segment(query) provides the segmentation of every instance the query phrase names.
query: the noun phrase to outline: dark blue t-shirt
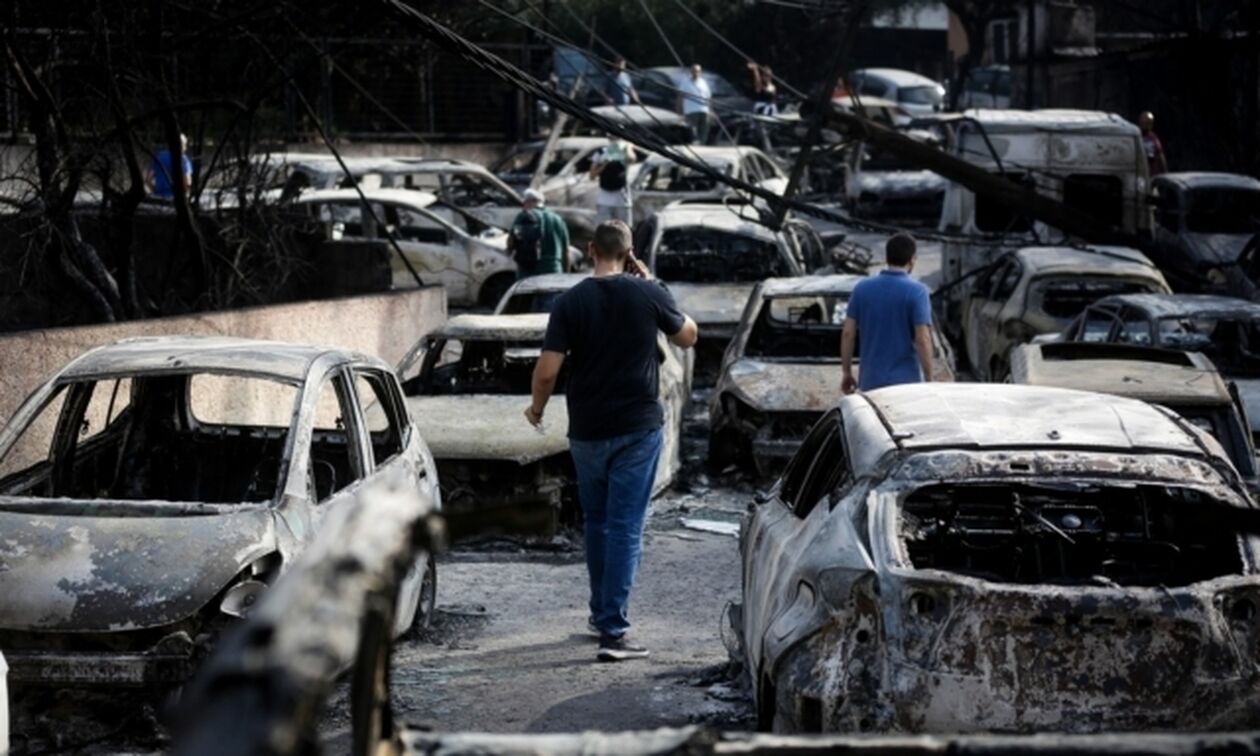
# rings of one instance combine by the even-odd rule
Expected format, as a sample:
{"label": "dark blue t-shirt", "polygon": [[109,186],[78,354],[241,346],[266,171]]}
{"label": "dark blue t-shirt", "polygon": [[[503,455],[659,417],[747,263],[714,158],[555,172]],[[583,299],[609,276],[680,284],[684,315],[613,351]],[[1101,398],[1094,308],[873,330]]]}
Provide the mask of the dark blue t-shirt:
{"label": "dark blue t-shirt", "polygon": [[931,324],[930,294],[926,286],[899,270],[884,270],[878,275],[863,280],[856,285],[848,303],[846,316],[857,322],[859,334],[859,388],[864,391],[891,385],[919,382],[924,380],[914,343],[914,330],[916,326]]}
{"label": "dark blue t-shirt", "polygon": [[559,297],[552,309],[542,349],[565,354],[569,371],[566,394],[569,417],[569,437],[578,440],[600,440],[661,427],[665,417],[659,400],[657,331],[673,336],[686,323],[671,294],[660,284],[633,276],[618,275],[586,279]]}
{"label": "dark blue t-shirt", "polygon": [[[153,162],[152,169],[154,176],[154,195],[169,199],[174,197],[174,193],[172,181],[173,175],[171,168],[171,155],[169,149],[163,149],[157,153]],[[185,152],[181,157],[182,172],[179,176],[181,180],[185,176],[192,176],[193,166],[188,156]]]}

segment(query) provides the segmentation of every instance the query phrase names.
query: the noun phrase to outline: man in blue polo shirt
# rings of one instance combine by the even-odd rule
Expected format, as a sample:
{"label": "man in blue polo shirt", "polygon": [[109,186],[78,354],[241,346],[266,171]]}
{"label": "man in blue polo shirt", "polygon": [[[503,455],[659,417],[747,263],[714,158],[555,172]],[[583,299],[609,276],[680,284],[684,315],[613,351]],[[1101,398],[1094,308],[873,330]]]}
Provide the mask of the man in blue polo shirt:
{"label": "man in blue polo shirt", "polygon": [[[931,315],[930,296],[928,288],[910,276],[916,257],[916,243],[909,234],[899,233],[890,238],[886,245],[886,269],[858,283],[849,300],[841,341],[842,371],[842,391],[847,395],[859,389],[867,391],[891,385],[930,380],[932,374]],[[851,369],[855,341],[859,346],[860,380],[855,380]]]}

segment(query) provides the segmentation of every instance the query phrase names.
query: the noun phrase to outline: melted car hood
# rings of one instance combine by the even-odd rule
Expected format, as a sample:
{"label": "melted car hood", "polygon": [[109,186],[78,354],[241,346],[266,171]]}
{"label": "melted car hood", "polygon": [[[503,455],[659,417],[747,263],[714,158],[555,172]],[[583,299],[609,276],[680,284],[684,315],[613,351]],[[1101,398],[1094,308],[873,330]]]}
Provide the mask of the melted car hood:
{"label": "melted car hood", "polygon": [[770,412],[791,411],[825,411],[836,404],[842,396],[840,389],[841,371],[839,364],[778,363],[749,359],[741,359],[731,365],[727,375],[729,382],[755,410]]}
{"label": "melted car hood", "polygon": [[[127,503],[110,502],[110,516],[34,513],[29,506],[22,511],[0,511],[0,628],[11,630],[50,630],[76,632],[120,631],[164,626],[183,620],[205,606],[252,561],[275,549],[273,513],[269,507],[244,504],[239,512],[185,516],[129,516]],[[97,503],[85,501],[85,509]]]}
{"label": "melted car hood", "polygon": [[555,397],[548,406],[541,433],[527,422],[523,414],[529,403],[529,397],[512,395],[461,395],[455,396],[407,397],[407,404],[412,416],[435,458],[442,459],[506,460],[524,465],[567,451],[569,447],[567,436],[568,424],[567,407],[563,397]]}
{"label": "melted car hood", "polygon": [[695,320],[698,325],[713,324],[737,324],[755,286],[751,283],[699,284],[675,283],[668,285],[680,309]]}

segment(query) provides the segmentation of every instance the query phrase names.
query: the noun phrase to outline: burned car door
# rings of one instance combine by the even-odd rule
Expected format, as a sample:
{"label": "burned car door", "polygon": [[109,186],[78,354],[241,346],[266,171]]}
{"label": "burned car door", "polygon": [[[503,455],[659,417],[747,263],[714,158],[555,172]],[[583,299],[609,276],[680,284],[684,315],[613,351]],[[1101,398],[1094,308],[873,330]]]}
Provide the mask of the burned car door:
{"label": "burned car door", "polygon": [[[432,215],[413,208],[392,204],[385,207],[386,222],[390,225],[401,249],[426,282],[441,283],[452,301],[462,302],[469,298],[470,282],[468,253],[462,235],[449,225]],[[394,274],[394,287],[414,287],[414,279],[395,254],[391,258]]]}
{"label": "burned car door", "polygon": [[986,280],[987,286],[982,287],[979,281],[972,293],[966,314],[965,329],[968,358],[973,369],[991,379],[998,376],[988,375],[994,359],[1005,355],[1005,346],[1002,342],[1001,329],[1005,318],[1018,316],[1018,312],[1010,312],[1011,297],[1016,291],[1023,275],[1022,265],[1012,256],[996,266],[991,277]]}
{"label": "burned car door", "polygon": [[305,427],[310,431],[304,436],[309,439],[305,469],[294,472],[306,478],[307,501],[311,502],[310,517],[314,529],[329,517],[343,516],[342,510],[353,505],[358,490],[369,471],[369,447],[363,436],[362,427],[347,373],[340,368],[329,372],[316,382],[307,409]]}
{"label": "burned car door", "polygon": [[845,455],[838,411],[832,410],[816,424],[788,465],[783,476],[769,497],[753,511],[744,529],[742,549],[744,557],[744,609],[746,651],[754,670],[760,666],[766,643],[770,642],[771,627],[796,603],[806,602],[812,606],[814,591],[812,585],[799,589],[798,563],[807,556],[807,546],[822,527],[830,512],[824,498],[847,476],[851,479]]}

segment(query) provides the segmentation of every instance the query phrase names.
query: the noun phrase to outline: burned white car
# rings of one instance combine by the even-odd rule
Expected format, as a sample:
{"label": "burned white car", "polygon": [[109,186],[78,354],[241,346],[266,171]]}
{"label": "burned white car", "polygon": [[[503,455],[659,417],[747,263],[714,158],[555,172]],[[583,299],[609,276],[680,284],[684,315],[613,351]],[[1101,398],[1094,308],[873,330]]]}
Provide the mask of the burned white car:
{"label": "burned white car", "polygon": [[[849,299],[861,276],[835,275],[770,279],[758,285],[750,297],[735,336],[725,353],[716,387],[709,404],[710,420],[709,464],[718,471],[733,463],[755,471],[761,477],[777,476],[815,422],[840,398],[840,339]],[[934,327],[934,381],[954,381],[953,353],[944,339]]]}
{"label": "burned white car", "polygon": [[[643,220],[671,203],[681,199],[720,201],[722,197],[734,194],[735,190],[708,175],[679,164],[665,156],[653,154],[646,158],[631,187],[631,193],[634,199],[634,218]],[[676,146],[679,153],[705,165],[721,174],[758,186],[781,195],[787,187],[787,176],[774,160],[757,148],[746,146],[693,146]]]}
{"label": "burned white car", "polygon": [[1171,411],[1131,399],[1070,390],[994,384],[911,384],[846,397],[814,427],[776,486],[746,515],[742,528],[743,605],[730,617],[740,632],[761,725],[780,731],[870,732],[1227,730],[1251,728],[1260,716],[1257,658],[1260,636],[1260,541],[1250,534],[1256,513],[1237,474],[1214,439]]}
{"label": "burned white car", "polygon": [[517,277],[517,265],[507,253],[507,232],[483,223],[439,201],[434,194],[424,191],[394,188],[365,190],[345,189],[311,191],[301,194],[295,205],[322,226],[326,238],[332,241],[348,239],[387,241],[392,235],[406,261],[389,248],[388,257],[392,285],[403,289],[417,284],[412,271],[427,285],[441,285],[446,289],[448,301],[456,305],[492,307]]}
{"label": "burned white car", "polygon": [[1008,372],[1010,349],[1039,335],[1058,332],[1096,300],[1112,295],[1132,293],[1168,293],[1169,288],[1162,274],[1138,251],[1120,247],[1097,247],[1086,249],[1067,247],[1025,247],[1001,257],[975,279],[962,309],[962,335],[968,361],[974,374],[981,379],[1002,380]]}
{"label": "burned white car", "polygon": [[[457,315],[416,345],[399,367],[408,409],[422,429],[438,463],[445,511],[454,522],[455,536],[497,532],[551,534],[576,515],[576,479],[568,449],[568,414],[563,395],[569,370],[563,368],[541,432],[530,425],[522,415],[529,402],[533,369],[540,354],[549,315]],[[684,369],[661,336],[659,378],[661,400],[665,406],[664,438],[654,491],[664,490],[680,468],[680,431],[686,398]]]}
{"label": "burned white car", "polygon": [[[226,625],[243,614],[303,550],[323,525],[345,516],[366,486],[388,477],[408,481],[436,508],[440,503],[434,462],[406,410],[394,372],[377,359],[328,348],[223,338],[172,337],[131,340],[93,350],[70,363],[26,400],[0,434],[0,640],[15,684],[175,685],[187,679]],[[432,559],[424,554],[406,578],[398,600],[396,634],[428,616],[433,602]]]}
{"label": "burned white car", "polygon": [[813,232],[809,228],[789,227],[778,232],[762,222],[755,207],[744,203],[677,202],[636,225],[634,241],[635,254],[648,265],[656,277],[667,283],[682,310],[697,322],[701,336],[696,348],[697,370],[711,377],[734,333],[754,287],[766,278],[800,276],[807,272],[806,252],[800,234]]}

